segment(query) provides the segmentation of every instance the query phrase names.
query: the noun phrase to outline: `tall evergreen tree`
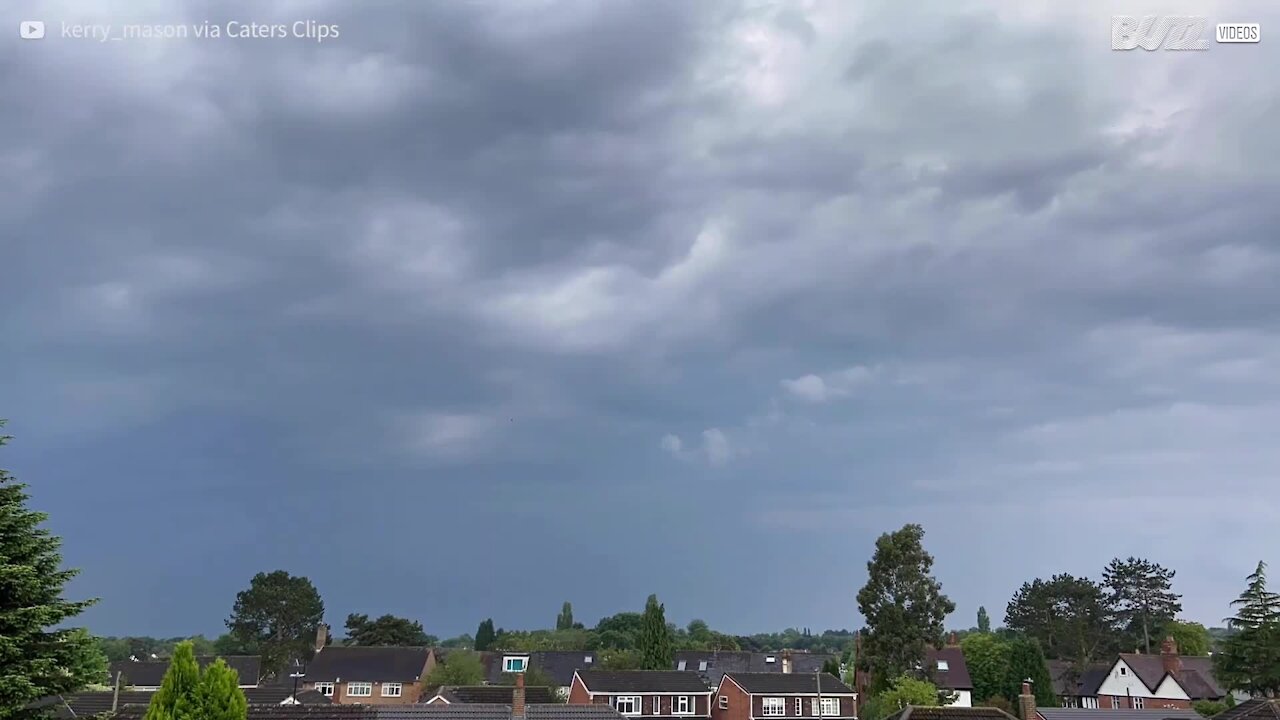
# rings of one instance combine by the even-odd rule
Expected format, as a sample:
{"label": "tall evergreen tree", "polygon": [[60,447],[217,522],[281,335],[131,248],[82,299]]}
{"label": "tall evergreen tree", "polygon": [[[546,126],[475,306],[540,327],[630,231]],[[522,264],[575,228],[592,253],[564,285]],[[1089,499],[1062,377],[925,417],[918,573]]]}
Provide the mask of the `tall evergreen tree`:
{"label": "tall evergreen tree", "polygon": [[1029,679],[1032,684],[1032,690],[1036,698],[1036,707],[1058,707],[1058,700],[1053,688],[1044,653],[1034,639],[1023,637],[1016,637],[1008,642],[1008,665],[1003,696],[1015,705],[1021,692],[1021,683]]}
{"label": "tall evergreen tree", "polygon": [[641,670],[670,670],[673,663],[673,645],[671,631],[665,619],[665,607],[657,601],[657,595],[650,595],[646,603],[639,638],[639,649],[641,657]]}
{"label": "tall evergreen tree", "polygon": [[200,710],[200,671],[191,642],[183,642],[176,647],[160,688],[151,698],[144,720],[203,720]]}
{"label": "tall evergreen tree", "polygon": [[475,638],[474,650],[479,651],[485,651],[491,649],[497,637],[497,633],[495,632],[493,620],[490,618],[484,620],[479,624]]}
{"label": "tall evergreen tree", "polygon": [[197,697],[199,709],[199,720],[246,720],[248,704],[246,696],[241,688],[237,672],[220,659],[206,667],[201,674]]}
{"label": "tall evergreen tree", "polygon": [[980,606],[977,613],[977,628],[979,633],[991,633],[990,618],[984,606]]}
{"label": "tall evergreen tree", "polygon": [[563,604],[562,609],[557,618],[556,627],[557,630],[568,630],[574,628],[574,623],[572,607],[571,603],[567,601]]}
{"label": "tall evergreen tree", "polygon": [[1229,628],[1236,631],[1222,642],[1221,651],[1213,657],[1215,677],[1230,689],[1271,697],[1280,696],[1280,596],[1268,590],[1265,563],[1259,562],[1255,571],[1247,577],[1247,588],[1231,605],[1236,608],[1236,615],[1226,620]]}
{"label": "tall evergreen tree", "polygon": [[1172,592],[1172,581],[1176,572],[1144,559],[1130,557],[1125,560],[1114,558],[1103,572],[1103,586],[1110,591],[1109,599],[1120,625],[1140,642],[1146,653],[1151,653],[1151,640],[1153,635],[1160,635],[1165,624],[1172,621],[1181,610],[1180,595]]}
{"label": "tall evergreen tree", "polygon": [[[27,506],[26,485],[18,483],[12,475],[0,468],[0,718],[16,717],[25,705],[41,697],[74,691],[87,684],[104,682],[107,664],[100,648],[88,633],[74,628],[52,629],[77,616],[96,600],[74,602],[63,599],[64,586],[79,571],[62,567],[61,540],[42,526],[47,519],[47,514],[32,511]],[[8,443],[9,436],[0,436],[0,447]]]}
{"label": "tall evergreen tree", "polygon": [[893,680],[922,666],[927,648],[941,645],[945,619],[956,607],[941,591],[941,585],[931,574],[933,558],[923,547],[924,530],[920,525],[909,524],[897,531],[883,534],[877,541],[874,556],[868,563],[868,582],[857,594],[859,608],[867,623],[864,651],[867,668],[871,671],[873,687],[877,691],[887,689]]}

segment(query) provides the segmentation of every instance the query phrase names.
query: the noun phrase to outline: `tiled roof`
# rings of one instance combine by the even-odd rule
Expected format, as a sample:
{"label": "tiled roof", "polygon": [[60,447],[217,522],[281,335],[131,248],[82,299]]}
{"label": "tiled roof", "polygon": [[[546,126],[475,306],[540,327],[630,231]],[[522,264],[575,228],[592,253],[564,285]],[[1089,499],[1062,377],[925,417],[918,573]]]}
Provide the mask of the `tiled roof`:
{"label": "tiled roof", "polygon": [[623,716],[610,706],[598,704],[589,705],[544,704],[546,705],[529,705],[526,709],[526,720],[623,720]]}
{"label": "tiled roof", "polygon": [[[160,685],[171,661],[165,660],[132,661],[128,660],[112,662],[109,666],[109,675],[113,683],[117,673],[121,673],[121,686],[146,686],[155,687]],[[220,657],[238,674],[241,685],[257,685],[261,677],[261,665],[259,656],[239,655],[241,656],[200,656],[196,658],[200,667],[204,668]]]}
{"label": "tiled roof", "polygon": [[789,653],[792,673],[813,674],[819,672],[828,660],[839,659],[837,655],[832,654],[795,651],[757,652],[734,651],[678,651],[674,658],[676,670],[695,671],[704,676],[712,687],[717,685],[724,673],[784,673],[784,654]]}
{"label": "tiled roof", "polygon": [[415,682],[425,667],[431,649],[423,647],[339,646],[325,646],[305,668],[305,682],[363,681],[368,682]]}
{"label": "tiled roof", "polygon": [[585,670],[577,673],[589,692],[639,692],[706,693],[710,692],[705,681],[695,672],[633,670],[629,671]]}
{"label": "tiled roof", "polygon": [[[513,698],[514,686],[485,685],[487,686],[448,686],[440,688],[435,694],[451,703],[474,704],[511,704]],[[539,703],[555,703],[552,688],[542,687],[527,687],[525,691],[526,703],[532,704]]]}
{"label": "tiled roof", "polygon": [[[489,704],[431,705],[402,705],[250,706],[247,720],[513,720],[510,706]],[[536,704],[526,706],[525,720],[623,720],[623,716],[609,706],[587,705]],[[117,714],[117,720],[140,720],[145,713],[145,706],[134,705]]]}
{"label": "tiled roof", "polygon": [[885,720],[1018,720],[1011,715],[997,708],[985,707],[957,707],[953,706],[939,707],[925,707],[909,706],[890,716]]}
{"label": "tiled roof", "polygon": [[1214,720],[1280,720],[1280,700],[1261,698],[1255,698],[1241,703],[1214,716]]}
{"label": "tiled roof", "polygon": [[[480,653],[481,662],[485,667],[487,683],[498,684],[503,682],[504,670],[503,658],[509,656],[527,657],[529,667],[547,676],[560,687],[566,687],[571,684],[574,673],[579,670],[593,669],[599,660],[598,654],[593,651],[485,651]],[[447,656],[448,650],[436,650],[441,657]]]}
{"label": "tiled roof", "polygon": [[[972,690],[973,686],[961,647],[947,647],[940,649],[931,649],[926,652],[926,661],[933,676],[935,684],[940,688],[952,690]],[[944,661],[949,669],[943,670],[938,668],[938,661]]]}
{"label": "tiled roof", "polygon": [[[1219,699],[1228,693],[1215,680],[1212,669],[1212,659],[1207,656],[1183,656],[1178,657],[1182,669],[1173,675],[1192,700],[1209,699]],[[1118,657],[1123,660],[1149,689],[1155,690],[1166,675],[1163,656],[1156,654],[1122,653]]]}
{"label": "tiled roof", "polygon": [[1077,674],[1072,663],[1062,660],[1048,660],[1046,664],[1052,681],[1054,693],[1059,696],[1091,696],[1096,695],[1098,689],[1109,673],[1111,666],[1094,666],[1087,669],[1081,674]]}
{"label": "tiled roof", "polygon": [[444,705],[420,705],[390,706],[381,706],[378,710],[375,720],[512,720],[511,706],[503,704],[466,704]]}
{"label": "tiled roof", "polygon": [[1201,716],[1193,710],[1187,709],[1138,710],[1128,709],[1098,709],[1060,708],[1038,707],[1036,712],[1045,720],[1203,720]]}
{"label": "tiled roof", "polygon": [[[45,698],[32,706],[46,707],[55,717],[73,717],[93,715],[110,711],[115,701],[117,709],[132,705],[140,706],[145,710],[154,693],[150,691],[121,691],[116,699],[112,691],[89,691]],[[292,688],[271,687],[247,688],[243,690],[249,705],[279,705],[292,695]],[[299,691],[297,698],[298,702],[305,705],[329,705],[331,700],[314,691]]]}
{"label": "tiled roof", "polygon": [[837,678],[829,674],[738,673],[731,672],[724,675],[749,693],[755,694],[760,693],[818,693],[818,678],[821,677],[821,693],[826,694],[854,694],[852,690]]}

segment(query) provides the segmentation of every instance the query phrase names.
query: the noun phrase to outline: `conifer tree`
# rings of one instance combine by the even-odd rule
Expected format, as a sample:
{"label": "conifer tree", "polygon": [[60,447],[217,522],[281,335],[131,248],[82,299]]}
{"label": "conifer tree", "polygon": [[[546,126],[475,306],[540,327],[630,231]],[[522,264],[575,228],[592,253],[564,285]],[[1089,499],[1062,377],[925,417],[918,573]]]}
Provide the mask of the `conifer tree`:
{"label": "conifer tree", "polygon": [[1246,589],[1231,606],[1237,608],[1235,616],[1226,620],[1229,628],[1235,632],[1222,643],[1222,651],[1213,657],[1215,677],[1230,689],[1271,697],[1280,696],[1280,596],[1267,589],[1266,564],[1260,561],[1254,572],[1248,576]]}
{"label": "conifer tree", "polygon": [[641,670],[671,670],[673,662],[673,644],[670,630],[665,619],[665,610],[663,605],[658,602],[656,595],[649,595],[643,615],[639,641],[641,660]]}
{"label": "conifer tree", "polygon": [[247,699],[239,684],[238,673],[227,665],[221,658],[205,668],[201,675],[197,696],[201,720],[247,720]]}
{"label": "conifer tree", "polygon": [[177,644],[159,690],[152,697],[143,720],[203,720],[200,713],[200,670],[195,657],[192,643],[187,641]]}

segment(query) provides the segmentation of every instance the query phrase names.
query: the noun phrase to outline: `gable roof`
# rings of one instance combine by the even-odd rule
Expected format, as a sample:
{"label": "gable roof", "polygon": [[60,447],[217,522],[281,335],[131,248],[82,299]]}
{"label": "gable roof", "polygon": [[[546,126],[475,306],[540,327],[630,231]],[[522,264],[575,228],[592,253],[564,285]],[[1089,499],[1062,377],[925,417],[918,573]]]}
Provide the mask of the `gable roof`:
{"label": "gable roof", "polygon": [[1203,720],[1202,716],[1190,709],[1163,709],[1159,710],[1135,709],[1061,708],[1037,707],[1037,713],[1045,720],[1156,720]]}
{"label": "gable roof", "polygon": [[[947,647],[940,649],[929,649],[926,653],[926,662],[935,684],[938,688],[952,690],[972,690],[973,686],[961,647]],[[942,670],[938,668],[938,661],[946,662],[948,669]]]}
{"label": "gable roof", "polygon": [[755,652],[739,651],[679,651],[674,654],[674,669],[697,672],[705,678],[712,687],[718,684],[725,673],[747,673],[751,672],[768,673],[783,673],[784,655],[789,654],[792,672],[796,674],[814,674],[821,671],[827,660],[840,659],[836,654],[794,651]]}
{"label": "gable roof", "polygon": [[576,674],[589,692],[617,693],[622,692],[657,693],[687,693],[707,694],[711,692],[706,683],[696,672],[633,670],[629,671],[583,670]]}
{"label": "gable roof", "polygon": [[[486,686],[442,686],[431,699],[437,696],[450,703],[471,704],[497,704],[510,705],[513,700],[514,686],[484,685]],[[532,704],[541,703],[554,703],[553,691],[546,687],[525,687],[526,703]]]}
{"label": "gable roof", "polygon": [[1214,716],[1214,720],[1280,720],[1280,700],[1264,698],[1254,698],[1241,703]]}
{"label": "gable roof", "polygon": [[[489,684],[501,684],[504,679],[503,658],[509,656],[527,657],[529,668],[534,669],[550,678],[559,688],[571,685],[574,673],[579,670],[592,669],[599,660],[599,655],[595,651],[484,651],[480,653],[481,662],[485,666],[486,680]],[[437,649],[438,657],[447,657],[448,649]]]}
{"label": "gable roof", "polygon": [[750,694],[767,693],[790,694],[816,694],[818,690],[818,678],[821,677],[821,694],[838,695],[851,695],[855,692],[837,678],[827,673],[820,674],[774,673],[742,673],[730,672],[725,674],[724,679],[730,680]]}
{"label": "gable roof", "polygon": [[[132,686],[159,687],[170,664],[170,659],[159,660],[134,661],[128,660],[116,661],[109,664],[109,675],[113,683],[117,673],[121,673],[121,687]],[[220,658],[230,667],[238,673],[240,685],[257,685],[261,678],[261,664],[259,656],[239,655],[224,656],[211,655],[195,657],[201,670]]]}
{"label": "gable roof", "polygon": [[1015,717],[998,708],[984,707],[958,707],[954,706],[936,707],[928,707],[908,706],[894,714],[889,716],[886,720],[1018,720]]}
{"label": "gable roof", "polygon": [[1072,663],[1062,660],[1048,660],[1046,662],[1054,692],[1057,696],[1095,696],[1100,686],[1106,679],[1110,671],[1110,666],[1097,665],[1087,668],[1083,673],[1077,674]]}
{"label": "gable roof", "polygon": [[[1192,700],[1223,698],[1228,693],[1217,682],[1213,675],[1211,658],[1207,656],[1179,656],[1181,670],[1172,674],[1174,678]],[[1121,653],[1118,659],[1124,661],[1150,690],[1154,691],[1164,679],[1166,673],[1162,656],[1155,654]]]}
{"label": "gable roof", "polygon": [[424,669],[431,650],[427,647],[365,646],[327,646],[315,655],[305,669],[304,682],[366,681],[371,682],[415,682]]}

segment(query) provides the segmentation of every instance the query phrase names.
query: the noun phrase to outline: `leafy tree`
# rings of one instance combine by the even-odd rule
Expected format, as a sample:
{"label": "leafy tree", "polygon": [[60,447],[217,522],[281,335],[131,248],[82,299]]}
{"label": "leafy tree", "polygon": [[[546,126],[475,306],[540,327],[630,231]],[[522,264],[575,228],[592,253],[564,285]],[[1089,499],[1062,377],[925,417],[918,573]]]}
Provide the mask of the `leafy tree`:
{"label": "leafy tree", "polygon": [[1174,620],[1164,624],[1164,633],[1174,639],[1180,654],[1184,655],[1201,656],[1208,656],[1212,647],[1212,640],[1208,630],[1200,623],[1185,621]]}
{"label": "leafy tree", "polygon": [[95,642],[100,650],[109,662],[123,661],[129,659],[130,655],[130,649],[129,644],[126,639],[114,637],[95,637]]}
{"label": "leafy tree", "polygon": [[977,631],[980,633],[991,633],[990,618],[984,606],[980,606],[977,613]]}
{"label": "leafy tree", "polygon": [[240,682],[236,671],[228,666],[221,658],[204,669],[201,674],[197,697],[199,711],[199,720],[246,720],[248,709],[246,696],[239,686]]}
{"label": "leafy tree", "polygon": [[191,643],[181,643],[176,648],[159,690],[152,697],[145,715],[145,720],[202,720],[200,703],[201,683],[200,671]]}
{"label": "leafy tree", "polygon": [[1110,592],[1110,600],[1117,619],[1126,630],[1137,637],[1146,653],[1151,653],[1151,635],[1173,620],[1182,607],[1179,601],[1181,595],[1171,592],[1172,580],[1176,573],[1148,560],[1131,557],[1123,561],[1118,558],[1113,559],[1103,572],[1103,584]]}
{"label": "leafy tree", "polygon": [[243,643],[257,645],[264,672],[280,672],[291,660],[310,657],[318,626],[323,622],[324,606],[317,590],[309,579],[280,570],[269,573],[258,573],[252,579],[249,588],[237,594],[231,617],[226,622],[231,634]]}
{"label": "leafy tree", "polygon": [[257,642],[246,642],[229,633],[224,633],[216,638],[213,642],[213,654],[224,656],[237,655],[254,655],[258,654]]}
{"label": "leafy tree", "polygon": [[643,617],[641,613],[631,612],[622,612],[601,619],[595,628],[600,648],[619,649],[637,649],[643,625]]}
{"label": "leafy tree", "polygon": [[345,625],[347,637],[343,644],[365,646],[423,646],[435,644],[436,640],[426,634],[420,622],[387,614],[371,621],[366,614],[348,614]]}
{"label": "leafy tree", "polygon": [[490,649],[496,639],[497,635],[494,629],[494,624],[492,618],[484,620],[479,624],[475,638],[474,645],[474,649],[478,651],[485,651]]}
{"label": "leafy tree", "polygon": [[822,666],[822,672],[829,674],[837,678],[841,677],[841,673],[840,660],[837,658],[830,658],[825,660]]}
{"label": "leafy tree", "polygon": [[1031,638],[1022,637],[1008,641],[1008,670],[1006,675],[1004,696],[1013,703],[1021,693],[1021,683],[1028,679],[1032,682],[1032,688],[1038,707],[1057,707],[1059,703],[1053,688],[1045,657],[1037,641]]}
{"label": "leafy tree", "polygon": [[973,686],[973,698],[1005,697],[1009,663],[1009,643],[994,634],[975,634],[965,638],[961,645],[966,664]]}
{"label": "leafy tree", "polygon": [[475,645],[475,638],[471,635],[465,633],[456,637],[441,640],[439,644],[441,648],[448,648],[474,649]]}
{"label": "leafy tree", "polygon": [[941,593],[941,585],[931,574],[933,558],[923,547],[924,530],[920,525],[908,524],[896,532],[883,534],[877,541],[874,556],[868,563],[868,582],[857,594],[859,608],[867,623],[864,652],[873,682],[873,688],[889,689],[883,684],[922,665],[927,647],[940,645],[946,616],[955,609],[954,603]]}
{"label": "leafy tree", "polygon": [[1221,642],[1221,651],[1213,657],[1215,676],[1227,688],[1270,697],[1280,694],[1280,596],[1268,590],[1265,563],[1259,562],[1255,571],[1247,577],[1247,588],[1232,604],[1237,614],[1227,620],[1228,628],[1234,633]]}
{"label": "leafy tree", "polygon": [[[554,678],[535,665],[529,665],[523,673],[526,687],[545,687],[553,689],[552,698],[554,702],[564,702],[564,698],[554,691],[559,685]],[[515,685],[517,674],[511,673],[504,673],[500,679],[499,685]]]}
{"label": "leafy tree", "polygon": [[[94,638],[86,632],[73,628],[52,629],[77,616],[97,600],[73,602],[62,597],[65,584],[79,572],[62,568],[61,540],[42,526],[48,515],[27,509],[26,485],[18,483],[10,473],[0,469],[0,718],[16,717],[24,706],[41,697],[74,691],[90,683],[101,683],[106,678],[105,657]],[[0,435],[0,447],[11,438]]]}
{"label": "leafy tree", "polygon": [[1077,578],[1068,574],[1059,574],[1046,581],[1039,579],[1023,584],[1008,604],[1004,623],[1009,631],[1022,633],[1037,640],[1047,657],[1067,660],[1080,673],[1114,648],[1114,621],[1102,587],[1085,578]]}
{"label": "leafy tree", "polygon": [[641,669],[641,657],[637,651],[631,650],[606,649],[599,653],[600,667],[607,670],[636,670]]}
{"label": "leafy tree", "polygon": [[479,685],[484,682],[486,675],[484,666],[478,653],[466,650],[453,650],[444,656],[443,660],[433,668],[426,678],[426,686],[434,688],[447,685],[454,686],[468,686]]}
{"label": "leafy tree", "polygon": [[977,703],[977,707],[984,707],[997,708],[1017,718],[1018,713],[1013,703],[1003,696],[997,695]]}
{"label": "leafy tree", "polygon": [[666,622],[664,606],[658,602],[656,595],[650,595],[647,600],[638,644],[641,658],[641,669],[650,670],[670,670],[673,663],[673,651],[671,631]]}
{"label": "leafy tree", "polygon": [[939,706],[939,692],[937,687],[929,682],[905,675],[891,679],[886,685],[886,689],[872,696],[864,707],[861,715],[864,720],[881,720],[909,705],[925,707]]}
{"label": "leafy tree", "polygon": [[1192,703],[1192,709],[1204,717],[1212,717],[1228,709],[1227,703],[1222,702],[1203,700],[1199,700]]}
{"label": "leafy tree", "polygon": [[562,609],[557,618],[556,627],[557,630],[566,630],[573,629],[575,624],[573,618],[572,604],[567,601],[563,604]]}

